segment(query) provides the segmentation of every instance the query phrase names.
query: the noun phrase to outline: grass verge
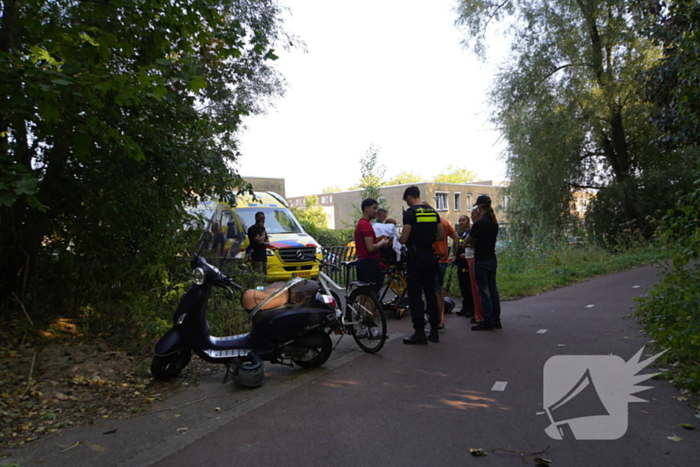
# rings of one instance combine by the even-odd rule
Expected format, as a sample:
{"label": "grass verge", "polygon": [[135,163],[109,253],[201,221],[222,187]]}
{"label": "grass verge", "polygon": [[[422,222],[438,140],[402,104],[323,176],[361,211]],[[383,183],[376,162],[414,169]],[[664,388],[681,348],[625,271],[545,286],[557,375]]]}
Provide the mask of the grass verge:
{"label": "grass verge", "polygon": [[[519,248],[516,244],[499,254],[498,274],[497,278],[499,291],[502,300],[511,300],[540,294],[551,290],[595,277],[667,259],[671,253],[649,245],[635,247],[613,254],[600,248],[589,245],[571,247],[567,246],[559,246],[545,249]],[[446,281],[448,294],[460,295],[455,269],[450,267]]]}

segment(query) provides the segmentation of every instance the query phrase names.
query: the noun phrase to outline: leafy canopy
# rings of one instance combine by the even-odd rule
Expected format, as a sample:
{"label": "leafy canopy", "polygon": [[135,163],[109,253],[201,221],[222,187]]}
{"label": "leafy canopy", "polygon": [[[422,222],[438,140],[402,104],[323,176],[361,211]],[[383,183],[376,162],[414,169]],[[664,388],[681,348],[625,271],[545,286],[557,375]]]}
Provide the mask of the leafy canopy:
{"label": "leafy canopy", "polygon": [[359,181],[359,188],[361,188],[360,197],[360,201],[368,198],[372,198],[379,201],[380,206],[383,206],[383,200],[381,200],[381,194],[380,187],[385,186],[384,177],[387,168],[378,162],[378,155],[380,147],[372,143],[364,156],[360,161],[360,167],[361,177]]}
{"label": "leafy canopy", "polygon": [[[263,111],[265,98],[282,94],[283,82],[272,66],[276,43],[291,41],[282,30],[276,1],[226,0],[205,1],[115,0],[107,2],[77,2],[73,0],[29,0],[21,2],[3,2],[0,26],[0,92],[3,97],[0,112],[0,244],[7,247],[0,250],[0,292],[40,304],[38,290],[50,290],[57,295],[54,309],[60,312],[62,306],[79,307],[103,294],[121,296],[151,287],[164,277],[166,259],[178,250],[177,233],[186,222],[185,206],[210,196],[220,196],[243,183],[231,168],[238,157],[236,133],[244,116]],[[60,286],[51,284],[52,271],[80,271],[81,276],[62,275]]]}
{"label": "leafy canopy", "polygon": [[458,22],[467,32],[466,42],[482,54],[488,26],[499,23],[509,31],[512,42],[510,58],[502,67],[490,94],[495,109],[492,119],[502,131],[508,145],[507,164],[511,187],[509,218],[525,235],[569,235],[575,226],[569,207],[574,189],[597,189],[593,213],[588,219],[595,234],[615,236],[619,226],[645,228],[644,215],[659,215],[672,201],[670,186],[687,183],[687,161],[662,152],[653,143],[659,136],[658,129],[649,123],[655,108],[642,98],[642,86],[639,77],[660,58],[660,49],[653,42],[641,35],[629,0],[530,1],[462,0],[460,4]]}
{"label": "leafy canopy", "polygon": [[328,229],[327,218],[324,212],[323,207],[319,205],[317,195],[305,196],[305,208],[292,207],[291,209],[295,216],[304,227],[308,229],[309,225],[319,229]]}
{"label": "leafy canopy", "polygon": [[389,179],[386,183],[387,186],[418,183],[427,181],[421,175],[413,171],[404,170],[400,172],[395,176]]}
{"label": "leafy canopy", "polygon": [[468,183],[477,180],[478,176],[475,172],[462,167],[455,166],[450,163],[444,171],[435,176],[434,181],[438,183]]}

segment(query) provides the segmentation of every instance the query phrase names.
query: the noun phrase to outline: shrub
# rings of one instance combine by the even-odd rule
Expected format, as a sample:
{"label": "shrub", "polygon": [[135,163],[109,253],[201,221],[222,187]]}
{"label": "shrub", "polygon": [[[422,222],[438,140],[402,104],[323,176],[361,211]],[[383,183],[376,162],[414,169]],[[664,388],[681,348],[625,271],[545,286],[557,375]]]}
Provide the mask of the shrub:
{"label": "shrub", "polygon": [[661,360],[673,364],[672,378],[676,384],[691,390],[700,390],[700,276],[700,267],[697,262],[700,252],[700,167],[694,190],[680,197],[676,206],[667,213],[663,220],[660,234],[668,240],[670,246],[676,248],[672,263],[663,269],[664,277],[653,287],[648,296],[639,299],[639,306],[635,314],[641,321],[646,331],[654,340],[659,347],[668,349]]}

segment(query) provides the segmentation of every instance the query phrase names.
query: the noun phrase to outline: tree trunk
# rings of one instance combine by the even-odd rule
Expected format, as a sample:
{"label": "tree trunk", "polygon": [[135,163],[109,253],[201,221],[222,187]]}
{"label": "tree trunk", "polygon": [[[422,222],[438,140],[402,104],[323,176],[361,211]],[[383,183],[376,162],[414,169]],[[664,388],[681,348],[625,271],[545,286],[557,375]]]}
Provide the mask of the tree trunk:
{"label": "tree trunk", "polygon": [[615,78],[611,68],[612,64],[603,58],[610,56],[605,51],[598,29],[596,12],[598,0],[577,0],[577,4],[584,17],[590,37],[591,65],[594,76],[606,99],[608,108],[608,114],[607,118],[608,128],[601,130],[597,136],[607,160],[610,165],[615,181],[623,187],[624,198],[622,201],[627,217],[631,220],[638,218],[638,214],[634,201],[634,183],[631,183],[629,146],[626,137],[621,106],[615,102],[614,94],[611,90]]}

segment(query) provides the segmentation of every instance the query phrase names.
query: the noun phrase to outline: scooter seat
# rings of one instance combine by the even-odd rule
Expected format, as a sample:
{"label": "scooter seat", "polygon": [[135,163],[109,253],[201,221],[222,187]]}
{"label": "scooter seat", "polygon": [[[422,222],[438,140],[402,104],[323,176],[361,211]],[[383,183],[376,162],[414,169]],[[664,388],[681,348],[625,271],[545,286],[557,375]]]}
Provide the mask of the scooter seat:
{"label": "scooter seat", "polygon": [[[241,299],[241,303],[244,308],[249,311],[253,309],[284,286],[286,282],[276,282],[269,285],[262,290],[255,290],[251,289],[244,292]],[[289,301],[289,290],[287,289],[277,295],[265,304],[262,308],[264,310],[282,307]]]}

